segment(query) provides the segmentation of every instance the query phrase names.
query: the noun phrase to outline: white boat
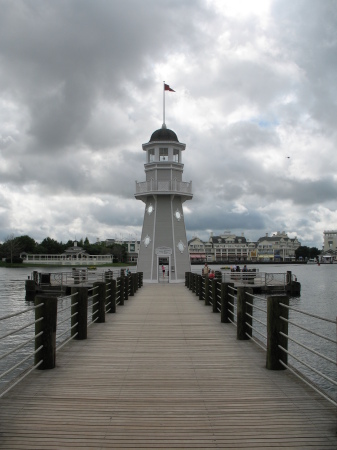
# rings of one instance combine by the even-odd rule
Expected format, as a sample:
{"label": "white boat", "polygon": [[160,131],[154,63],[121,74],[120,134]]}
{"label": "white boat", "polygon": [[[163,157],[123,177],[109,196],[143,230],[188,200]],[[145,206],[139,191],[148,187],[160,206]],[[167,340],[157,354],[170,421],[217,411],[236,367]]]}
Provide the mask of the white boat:
{"label": "white boat", "polygon": [[318,262],[316,259],[312,258],[310,258],[307,262],[307,264],[317,264]]}

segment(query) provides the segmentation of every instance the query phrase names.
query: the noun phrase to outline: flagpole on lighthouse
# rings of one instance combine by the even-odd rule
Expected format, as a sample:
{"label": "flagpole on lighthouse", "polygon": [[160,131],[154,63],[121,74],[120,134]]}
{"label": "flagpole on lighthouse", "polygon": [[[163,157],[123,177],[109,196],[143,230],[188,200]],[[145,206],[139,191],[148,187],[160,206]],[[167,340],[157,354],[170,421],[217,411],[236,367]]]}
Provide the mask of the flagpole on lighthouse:
{"label": "flagpole on lighthouse", "polygon": [[169,85],[165,84],[165,80],[163,83],[163,128],[166,128],[165,119],[165,91],[167,90],[173,92],[175,92]]}
{"label": "flagpole on lighthouse", "polygon": [[165,127],[165,81],[163,81],[163,127]]}

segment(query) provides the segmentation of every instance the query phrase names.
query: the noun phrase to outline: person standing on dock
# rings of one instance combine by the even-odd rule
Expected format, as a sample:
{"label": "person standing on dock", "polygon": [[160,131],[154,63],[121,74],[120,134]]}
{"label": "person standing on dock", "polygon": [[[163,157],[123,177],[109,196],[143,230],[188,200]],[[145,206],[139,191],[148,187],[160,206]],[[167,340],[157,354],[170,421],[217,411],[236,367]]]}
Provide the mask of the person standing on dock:
{"label": "person standing on dock", "polygon": [[209,273],[209,268],[207,264],[208,263],[205,263],[204,268],[202,270],[202,275],[206,276],[207,277]]}

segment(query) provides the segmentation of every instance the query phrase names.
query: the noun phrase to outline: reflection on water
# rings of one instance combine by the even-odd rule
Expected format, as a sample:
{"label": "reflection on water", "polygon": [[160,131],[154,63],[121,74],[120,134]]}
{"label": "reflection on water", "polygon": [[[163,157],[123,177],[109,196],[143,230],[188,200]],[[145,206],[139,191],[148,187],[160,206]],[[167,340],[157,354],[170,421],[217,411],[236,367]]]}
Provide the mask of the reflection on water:
{"label": "reflection on water", "polygon": [[[296,276],[301,285],[301,297],[290,298],[290,305],[300,310],[312,313],[329,319],[336,320],[337,312],[337,265],[278,265],[250,265],[249,268],[257,268],[260,272],[277,273],[284,273],[289,270]],[[25,301],[25,280],[30,276],[33,269],[24,267],[17,269],[0,268],[0,317],[20,311],[34,305]],[[336,362],[336,344],[330,344],[318,337],[309,334],[305,331],[290,325],[289,334],[317,351],[329,356]],[[310,365],[314,365],[317,369],[325,372],[334,380],[336,380],[336,366],[308,352],[289,341],[289,349]],[[290,311],[290,319],[314,331],[336,339],[336,325],[321,321]],[[34,335],[34,325],[21,331],[16,336],[9,336],[0,342],[1,355],[25,341]],[[0,322],[0,336],[4,335],[10,331],[21,327],[34,320],[34,311],[18,316],[12,319]],[[30,343],[10,357],[0,361],[0,374],[17,361],[21,359],[34,350],[34,343]],[[323,380],[321,376],[314,374],[303,366],[299,366],[301,371],[327,391],[331,396],[335,397],[336,389],[328,382]],[[22,372],[22,366],[0,380],[0,390],[5,381]],[[34,269],[43,272],[62,272],[70,270],[63,268],[49,268],[44,267]],[[61,301],[60,309],[64,309],[70,304],[70,300]],[[202,266],[192,266],[192,271],[201,273]],[[256,317],[265,320],[262,313],[256,312]],[[298,368],[298,364],[290,357],[289,362]],[[24,365],[27,367],[32,365],[33,357]],[[219,270],[221,265],[213,265],[212,269]],[[262,334],[266,334],[266,330],[261,330]],[[71,315],[68,310],[65,314]],[[260,326],[255,322],[256,328]],[[63,335],[62,339],[68,337]],[[262,340],[261,336],[257,337]]]}

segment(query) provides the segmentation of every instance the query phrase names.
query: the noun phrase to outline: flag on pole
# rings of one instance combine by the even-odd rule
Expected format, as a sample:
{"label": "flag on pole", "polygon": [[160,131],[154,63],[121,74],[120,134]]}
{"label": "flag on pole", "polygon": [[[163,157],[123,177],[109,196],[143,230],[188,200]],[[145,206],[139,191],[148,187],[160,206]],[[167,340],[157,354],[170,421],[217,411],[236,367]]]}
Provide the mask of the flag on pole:
{"label": "flag on pole", "polygon": [[169,91],[176,92],[172,89],[171,89],[169,85],[164,83],[164,89],[165,91]]}

